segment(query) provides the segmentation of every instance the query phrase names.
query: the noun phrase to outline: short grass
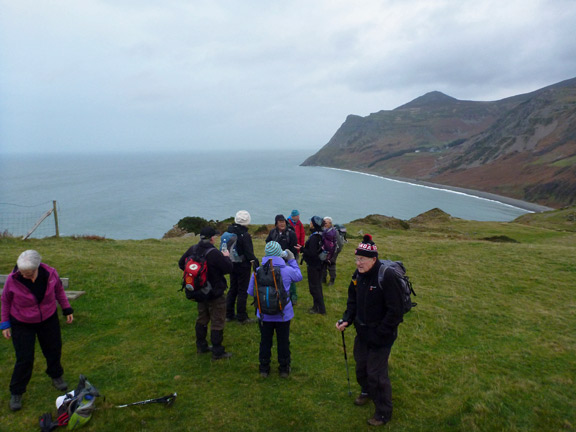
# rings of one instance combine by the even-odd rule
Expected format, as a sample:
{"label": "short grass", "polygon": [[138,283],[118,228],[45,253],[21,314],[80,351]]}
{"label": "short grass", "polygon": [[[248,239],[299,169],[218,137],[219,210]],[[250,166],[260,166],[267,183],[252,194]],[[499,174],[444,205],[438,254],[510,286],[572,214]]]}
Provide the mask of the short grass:
{"label": "short grass", "polygon": [[[345,308],[347,284],[354,268],[353,250],[363,232],[372,233],[383,257],[404,260],[416,290],[418,306],[406,316],[390,360],[395,408],[393,422],[381,429],[402,431],[564,431],[576,429],[576,234],[517,224],[454,220],[400,232],[360,223],[347,225],[351,241],[339,257],[337,285],[325,288],[327,316],[306,314],[312,303],[305,280],[299,284],[299,302],[291,329],[292,373],[289,379],[281,379],[274,373],[266,380],[258,375],[258,326],[228,323],[225,330],[225,347],[235,355],[231,359],[217,362],[195,352],[194,337],[195,305],[179,292],[180,275],[176,262],[193,239],[127,241],[75,239],[69,238],[33,240],[0,239],[0,273],[9,273],[20,251],[33,247],[71,283],[69,288],[88,292],[73,302],[75,321],[72,325],[63,324],[63,365],[71,385],[81,372],[107,397],[98,401],[98,409],[85,431],[353,431],[369,429],[365,420],[372,415],[372,407],[353,407],[352,400],[359,390],[354,378],[353,329],[345,332],[353,397],[349,396],[341,336],[333,327]],[[1,375],[0,382],[0,431],[38,431],[38,417],[45,412],[55,412],[54,402],[58,394],[44,373],[43,356],[38,352],[33,376],[20,413],[8,411],[8,388],[14,356],[10,341],[0,342]],[[150,405],[117,409],[114,405],[166,395],[176,391],[179,397],[173,406]],[[493,236],[507,236],[519,243],[494,243],[482,239]],[[257,238],[254,246],[261,256],[265,243]]]}

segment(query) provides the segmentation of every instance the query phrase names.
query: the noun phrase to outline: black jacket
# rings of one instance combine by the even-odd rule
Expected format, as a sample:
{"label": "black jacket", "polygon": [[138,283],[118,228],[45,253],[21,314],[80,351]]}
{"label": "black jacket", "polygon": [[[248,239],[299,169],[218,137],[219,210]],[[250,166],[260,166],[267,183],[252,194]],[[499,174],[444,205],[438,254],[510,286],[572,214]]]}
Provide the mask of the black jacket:
{"label": "black jacket", "polygon": [[229,273],[233,270],[233,265],[229,258],[226,257],[208,241],[201,241],[197,244],[192,246],[183,254],[178,263],[180,268],[184,271],[184,267],[186,262],[186,258],[190,256],[197,256],[201,255],[206,257],[207,269],[207,279],[212,287],[212,289],[206,297],[201,293],[195,293],[193,299],[200,301],[212,300],[218,298],[224,294],[227,288],[227,282],[224,275]]}
{"label": "black jacket", "polygon": [[278,242],[283,250],[289,249],[296,256],[298,252],[295,247],[297,244],[297,240],[296,233],[291,229],[287,228],[282,232],[279,231],[278,228],[273,228],[268,235],[265,242],[274,241]]}
{"label": "black jacket", "polygon": [[245,226],[234,223],[228,227],[227,231],[236,234],[238,238],[237,237],[236,249],[239,255],[244,257],[241,263],[233,263],[234,267],[251,268],[251,261],[255,261],[257,267],[259,267],[259,261],[254,252],[252,239],[247,227]]}
{"label": "black jacket", "polygon": [[378,283],[378,274],[381,263],[377,260],[374,266],[366,273],[355,272],[348,289],[347,309],[343,316],[343,320],[355,325],[359,338],[370,346],[375,347],[391,346],[396,338],[398,325],[403,321],[402,302],[402,288],[391,267],[385,270],[381,288]]}
{"label": "black jacket", "polygon": [[322,262],[319,257],[322,250],[322,237],[319,232],[315,232],[310,235],[305,244],[303,250],[303,259],[309,266],[318,268],[322,266]]}

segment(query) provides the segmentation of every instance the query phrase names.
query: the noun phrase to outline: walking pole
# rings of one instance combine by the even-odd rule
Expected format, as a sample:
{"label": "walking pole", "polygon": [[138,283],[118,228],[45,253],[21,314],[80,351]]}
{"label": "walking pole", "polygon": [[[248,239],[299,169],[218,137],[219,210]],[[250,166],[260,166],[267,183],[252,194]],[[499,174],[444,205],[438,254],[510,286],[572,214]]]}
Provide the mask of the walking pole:
{"label": "walking pole", "polygon": [[[347,355],[345,340],[344,331],[341,332],[342,336],[342,341],[344,353],[345,363],[346,367],[347,377],[349,391],[348,393],[350,397],[352,395],[351,388],[349,371]],[[342,320],[339,321],[342,322]]]}
{"label": "walking pole", "polygon": [[116,408],[120,408],[137,405],[143,405],[147,404],[156,403],[165,404],[167,407],[173,404],[177,396],[177,393],[173,393],[173,394],[166,396],[158,398],[153,399],[149,399],[137,402],[130,403],[121,405],[117,405]]}

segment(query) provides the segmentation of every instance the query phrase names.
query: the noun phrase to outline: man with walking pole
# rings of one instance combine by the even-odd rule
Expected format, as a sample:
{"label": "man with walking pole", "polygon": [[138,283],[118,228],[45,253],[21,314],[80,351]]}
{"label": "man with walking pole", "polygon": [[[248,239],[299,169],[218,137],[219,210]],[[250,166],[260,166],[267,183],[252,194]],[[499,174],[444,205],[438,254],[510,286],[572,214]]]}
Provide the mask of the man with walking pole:
{"label": "man with walking pole", "polygon": [[397,327],[403,321],[402,289],[391,268],[385,270],[383,280],[379,281],[379,269],[382,264],[378,259],[378,250],[370,235],[365,235],[355,252],[356,270],[353,275],[348,290],[347,308],[341,320],[336,323],[336,328],[343,333],[350,323],[354,323],[356,334],[354,345],[354,356],[356,363],[356,377],[362,391],[354,401],[354,405],[364,405],[372,400],[375,407],[375,414],[367,421],[370,426],[382,426],[392,419],[392,391],[388,371],[388,360],[392,346],[397,336]]}

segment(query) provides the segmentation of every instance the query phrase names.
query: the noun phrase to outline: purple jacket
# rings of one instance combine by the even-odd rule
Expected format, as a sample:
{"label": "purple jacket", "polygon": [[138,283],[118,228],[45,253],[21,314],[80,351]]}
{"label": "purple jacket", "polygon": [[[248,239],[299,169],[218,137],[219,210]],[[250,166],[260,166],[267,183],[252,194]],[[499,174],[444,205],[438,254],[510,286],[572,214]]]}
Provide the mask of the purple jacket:
{"label": "purple jacket", "polygon": [[45,296],[40,304],[34,295],[26,286],[16,279],[18,271],[10,273],[5,283],[1,298],[1,328],[5,329],[10,327],[10,316],[23,323],[39,323],[51,317],[57,311],[57,301],[63,310],[70,308],[70,304],[67,298],[58,274],[55,269],[41,262],[40,266],[47,270],[49,274]]}
{"label": "purple jacket", "polygon": [[[291,282],[300,282],[303,278],[299,267],[295,259],[291,260],[286,263],[283,258],[276,256],[266,256],[262,258],[262,266],[269,260],[272,260],[273,267],[280,269],[285,291],[289,293]],[[294,312],[291,300],[285,307],[283,313],[274,315],[262,314],[262,320],[269,322],[279,322],[291,320],[294,316]],[[254,297],[254,272],[252,274],[248,288],[248,294]],[[258,310],[257,314],[260,319],[260,314]]]}

